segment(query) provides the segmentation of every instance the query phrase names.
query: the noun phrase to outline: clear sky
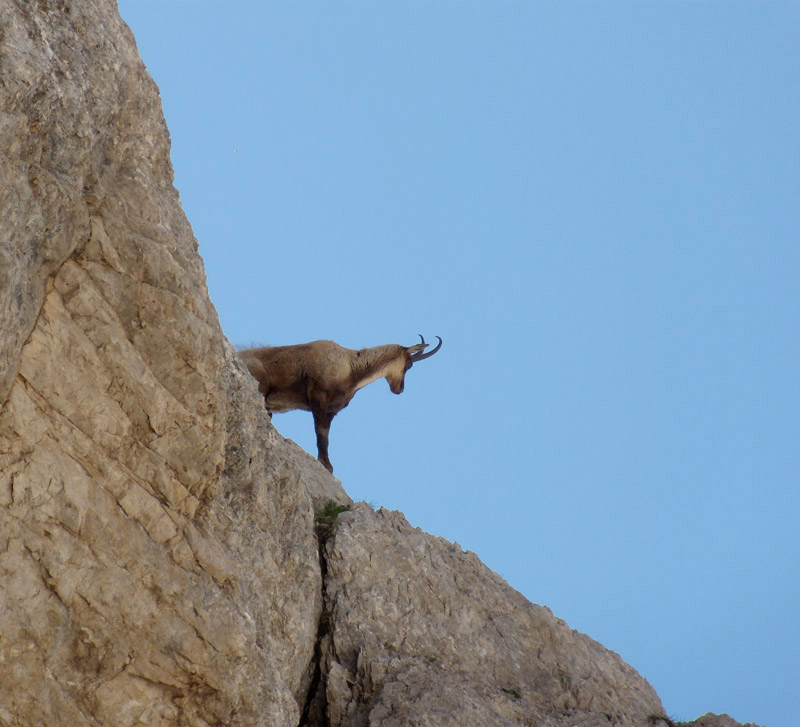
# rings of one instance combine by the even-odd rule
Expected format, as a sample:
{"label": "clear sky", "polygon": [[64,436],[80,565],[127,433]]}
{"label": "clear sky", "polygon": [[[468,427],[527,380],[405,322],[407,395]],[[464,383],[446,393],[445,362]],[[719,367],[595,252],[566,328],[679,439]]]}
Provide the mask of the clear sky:
{"label": "clear sky", "polygon": [[[236,344],[287,344],[327,337],[351,348],[443,336],[441,353],[410,371],[403,396],[393,396],[383,380],[365,388],[332,424],[331,460],[346,489],[355,498],[404,512],[412,524],[471,549],[522,593],[622,655],[654,685],[672,718],[688,720],[710,710],[774,727],[796,727],[800,658],[800,338],[800,5],[796,2],[591,2],[415,1],[235,2],[120,0],[120,8],[159,87],[172,138],[176,183],[205,260],[209,288],[227,337]],[[273,417],[279,430],[315,454],[311,415],[296,412]]]}

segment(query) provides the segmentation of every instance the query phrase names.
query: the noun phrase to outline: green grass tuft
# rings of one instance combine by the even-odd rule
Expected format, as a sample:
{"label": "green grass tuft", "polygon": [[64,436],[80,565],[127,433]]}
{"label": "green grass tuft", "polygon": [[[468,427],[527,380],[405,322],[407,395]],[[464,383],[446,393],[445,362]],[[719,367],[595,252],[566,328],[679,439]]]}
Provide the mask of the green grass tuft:
{"label": "green grass tuft", "polygon": [[315,513],[315,530],[321,546],[335,533],[337,519],[340,514],[350,509],[350,505],[343,505],[330,500],[322,508]]}

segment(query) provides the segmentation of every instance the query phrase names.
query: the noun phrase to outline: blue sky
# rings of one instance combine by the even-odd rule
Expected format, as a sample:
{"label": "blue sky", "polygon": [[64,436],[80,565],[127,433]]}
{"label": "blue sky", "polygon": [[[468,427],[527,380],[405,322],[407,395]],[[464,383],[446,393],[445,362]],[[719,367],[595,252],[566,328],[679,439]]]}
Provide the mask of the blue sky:
{"label": "blue sky", "polygon": [[[205,258],[209,289],[227,337],[236,344],[287,344],[328,337],[353,348],[443,336],[442,352],[411,370],[399,398],[381,381],[361,391],[331,427],[331,460],[353,498],[403,511],[413,524],[472,550],[525,595],[622,655],[654,685],[671,717],[688,720],[710,710],[773,727],[796,725],[795,695],[800,678],[800,500],[798,286],[800,271],[800,4],[792,2],[231,2],[120,0],[120,9],[159,88],[172,137],[175,182]],[[310,414],[275,415],[278,430],[315,452]]]}

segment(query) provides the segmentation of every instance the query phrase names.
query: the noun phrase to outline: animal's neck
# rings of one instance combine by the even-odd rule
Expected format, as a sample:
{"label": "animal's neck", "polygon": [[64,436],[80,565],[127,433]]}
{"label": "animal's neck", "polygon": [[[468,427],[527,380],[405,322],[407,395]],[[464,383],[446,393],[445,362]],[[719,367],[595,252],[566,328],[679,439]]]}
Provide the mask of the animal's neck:
{"label": "animal's neck", "polygon": [[402,347],[396,344],[388,344],[359,350],[353,360],[352,373],[359,389],[386,375],[387,369],[400,353]]}

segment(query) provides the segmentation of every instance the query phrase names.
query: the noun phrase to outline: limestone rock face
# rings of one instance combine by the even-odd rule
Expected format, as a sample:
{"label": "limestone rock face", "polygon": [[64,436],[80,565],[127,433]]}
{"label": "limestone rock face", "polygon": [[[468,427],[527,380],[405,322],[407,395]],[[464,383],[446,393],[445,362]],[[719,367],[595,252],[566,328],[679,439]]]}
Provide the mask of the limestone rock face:
{"label": "limestone rock face", "polygon": [[463,552],[460,547],[411,527],[400,512],[374,511],[362,503],[340,516],[335,536],[327,545],[327,606],[332,627],[326,641],[329,674],[326,689],[331,727],[366,724],[390,727],[413,724],[461,725],[644,725],[649,714],[664,712],[653,688],[620,658],[586,636],[571,630],[547,609],[530,603],[480,562],[474,554]]}
{"label": "limestone rock face", "polygon": [[310,499],[290,455],[273,453],[279,437],[267,423],[255,387],[222,334],[206,290],[202,262],[172,182],[168,136],[155,87],[139,59],[132,35],[120,19],[114,2],[34,2],[10,0],[0,4],[0,248],[0,486],[0,724],[55,725],[297,724],[317,630],[321,580]]}
{"label": "limestone rock face", "polygon": [[[340,485],[319,463],[274,431],[253,381],[222,334],[206,290],[202,261],[172,182],[168,137],[156,88],[141,63],[132,36],[118,15],[114,0],[4,0],[0,5],[0,412],[0,726],[113,727],[293,726],[510,725],[546,727],[647,724],[649,714],[664,714],[658,698],[646,681],[614,654],[525,599],[461,548],[411,528],[402,515],[357,505],[337,517],[328,502],[352,504]],[[325,528],[315,526],[315,509],[334,513]]]}

